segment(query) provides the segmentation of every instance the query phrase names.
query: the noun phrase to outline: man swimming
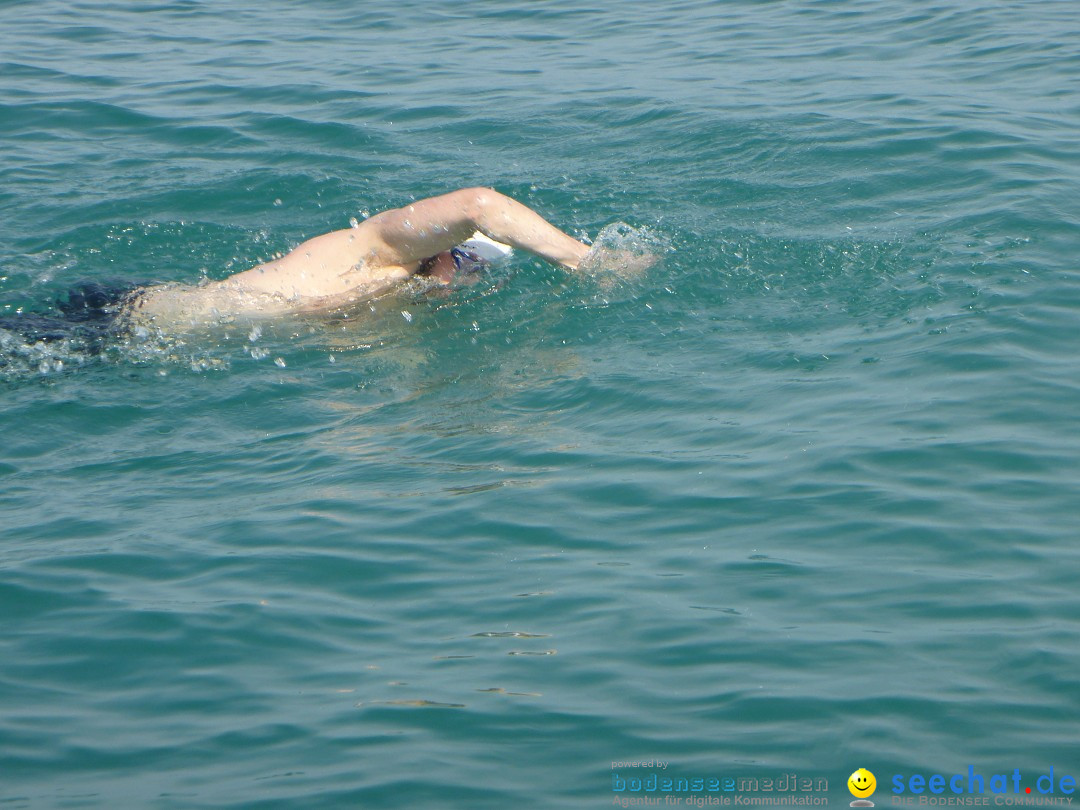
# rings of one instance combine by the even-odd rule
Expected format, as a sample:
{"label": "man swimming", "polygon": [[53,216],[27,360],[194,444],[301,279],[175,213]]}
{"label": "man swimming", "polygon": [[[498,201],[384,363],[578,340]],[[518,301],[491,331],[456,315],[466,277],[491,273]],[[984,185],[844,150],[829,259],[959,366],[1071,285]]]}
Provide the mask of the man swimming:
{"label": "man swimming", "polygon": [[420,273],[449,284],[466,255],[454,248],[478,233],[498,243],[525,250],[568,269],[577,269],[591,248],[556,228],[526,206],[490,188],[465,188],[374,215],[356,226],[311,238],[284,256],[221,280],[197,285],[164,285],[141,288],[131,295],[124,314],[132,323],[162,326],[201,322],[236,315],[266,316],[333,309],[377,295],[403,280]]}

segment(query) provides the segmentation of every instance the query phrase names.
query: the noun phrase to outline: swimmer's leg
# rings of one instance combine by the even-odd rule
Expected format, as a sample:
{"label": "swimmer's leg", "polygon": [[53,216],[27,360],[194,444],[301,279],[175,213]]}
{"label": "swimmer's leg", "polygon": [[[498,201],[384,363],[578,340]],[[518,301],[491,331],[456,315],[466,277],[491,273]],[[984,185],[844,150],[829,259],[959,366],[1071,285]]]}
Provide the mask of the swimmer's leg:
{"label": "swimmer's leg", "polygon": [[72,322],[59,318],[29,313],[20,315],[4,316],[0,317],[0,329],[15,333],[28,342],[52,342],[75,337],[76,327]]}

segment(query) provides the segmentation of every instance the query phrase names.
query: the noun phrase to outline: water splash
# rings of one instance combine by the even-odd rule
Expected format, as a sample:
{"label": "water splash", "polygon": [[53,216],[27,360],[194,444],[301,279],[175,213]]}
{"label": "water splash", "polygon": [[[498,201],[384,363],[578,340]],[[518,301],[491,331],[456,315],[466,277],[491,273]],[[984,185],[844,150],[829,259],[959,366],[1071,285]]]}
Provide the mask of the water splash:
{"label": "water splash", "polygon": [[0,329],[0,380],[10,381],[27,377],[55,375],[84,365],[94,358],[83,340],[75,339],[65,339],[54,341],[33,340],[5,329]]}
{"label": "water splash", "polygon": [[610,289],[622,283],[638,280],[644,276],[646,270],[659,262],[665,254],[674,250],[667,238],[646,227],[634,227],[621,221],[604,227],[598,234],[579,269],[580,273],[598,282],[602,289]]}

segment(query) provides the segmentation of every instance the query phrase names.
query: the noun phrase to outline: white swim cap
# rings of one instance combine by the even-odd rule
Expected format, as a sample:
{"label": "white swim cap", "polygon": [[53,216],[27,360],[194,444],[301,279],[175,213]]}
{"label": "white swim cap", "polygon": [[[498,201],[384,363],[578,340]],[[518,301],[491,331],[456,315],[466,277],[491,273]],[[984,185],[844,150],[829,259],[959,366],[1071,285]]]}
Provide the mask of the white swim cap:
{"label": "white swim cap", "polygon": [[513,249],[508,245],[496,241],[479,232],[475,232],[469,239],[462,243],[459,247],[472,252],[485,261],[494,262],[505,258],[511,255]]}

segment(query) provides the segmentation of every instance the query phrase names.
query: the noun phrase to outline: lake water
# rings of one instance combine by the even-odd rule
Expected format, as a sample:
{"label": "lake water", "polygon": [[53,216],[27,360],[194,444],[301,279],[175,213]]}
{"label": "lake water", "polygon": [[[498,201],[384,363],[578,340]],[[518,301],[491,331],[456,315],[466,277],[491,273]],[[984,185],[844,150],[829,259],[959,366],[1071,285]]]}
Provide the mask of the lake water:
{"label": "lake water", "polygon": [[[0,329],[0,808],[601,808],[630,797],[693,806],[738,795],[778,805],[794,796],[848,805],[847,776],[860,766],[877,774],[879,807],[913,774],[1021,774],[1021,799],[1043,774],[1080,776],[1080,418],[1080,267],[1080,12],[1072,0],[546,2],[73,2],[8,2],[0,4],[0,318],[49,314],[74,283],[219,279],[367,214],[461,186],[490,184],[590,240],[608,225],[630,243],[663,246],[663,260],[643,274],[570,275],[520,253],[477,285],[439,296],[406,287],[349,318],[293,318],[255,328],[242,320],[171,339],[39,342]],[[704,781],[701,789],[649,789],[653,777]],[[784,793],[779,778],[793,773],[814,789]]]}

